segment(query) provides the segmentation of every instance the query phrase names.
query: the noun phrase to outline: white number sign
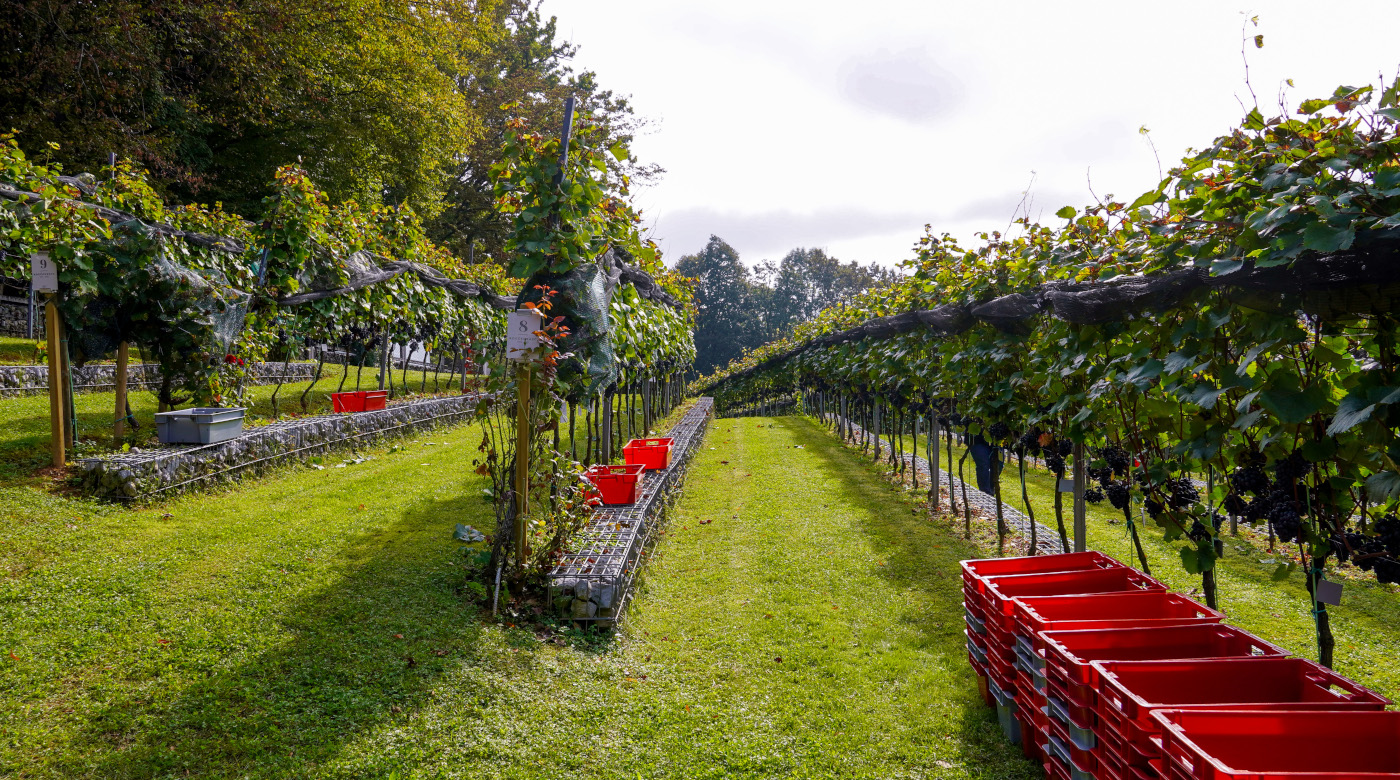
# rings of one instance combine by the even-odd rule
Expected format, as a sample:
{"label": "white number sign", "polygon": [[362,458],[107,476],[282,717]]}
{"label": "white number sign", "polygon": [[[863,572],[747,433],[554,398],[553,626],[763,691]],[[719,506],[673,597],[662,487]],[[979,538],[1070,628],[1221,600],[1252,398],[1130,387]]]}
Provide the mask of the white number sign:
{"label": "white number sign", "polygon": [[543,320],[542,313],[536,310],[522,309],[510,313],[509,317],[507,339],[507,358],[515,360],[525,359],[525,351],[537,348],[539,344],[539,338],[536,334],[542,327]]}
{"label": "white number sign", "polygon": [[44,293],[54,293],[58,291],[58,270],[47,252],[39,252],[31,255],[31,274],[32,288],[35,292]]}

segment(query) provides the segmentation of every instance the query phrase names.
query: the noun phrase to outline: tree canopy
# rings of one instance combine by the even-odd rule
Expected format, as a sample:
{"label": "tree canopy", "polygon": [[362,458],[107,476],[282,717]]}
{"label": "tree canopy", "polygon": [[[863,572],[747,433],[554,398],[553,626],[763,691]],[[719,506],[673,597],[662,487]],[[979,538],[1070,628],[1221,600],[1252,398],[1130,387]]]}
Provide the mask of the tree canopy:
{"label": "tree canopy", "polygon": [[738,251],[714,234],[701,252],[680,258],[675,270],[694,279],[698,313],[695,336],[697,355],[696,370],[709,372],[769,341],[789,333],[794,327],[815,317],[821,310],[853,301],[861,292],[896,281],[900,274],[872,263],[865,267],[853,261],[844,263],[820,249],[794,248],[779,262],[764,261],[752,271],[740,261]]}

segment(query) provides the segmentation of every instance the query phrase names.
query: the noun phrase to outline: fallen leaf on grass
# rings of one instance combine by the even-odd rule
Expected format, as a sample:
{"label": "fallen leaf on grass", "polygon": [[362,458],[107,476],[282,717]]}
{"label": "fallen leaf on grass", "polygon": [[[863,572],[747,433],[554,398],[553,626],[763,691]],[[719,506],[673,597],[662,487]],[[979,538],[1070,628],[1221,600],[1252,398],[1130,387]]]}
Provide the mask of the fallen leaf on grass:
{"label": "fallen leaf on grass", "polygon": [[434,654],[439,657],[445,656],[451,651],[444,649],[442,650],[438,650],[434,651]]}
{"label": "fallen leaf on grass", "polygon": [[770,613],[765,613],[764,618],[766,619],[770,619],[774,618],[774,615]]}
{"label": "fallen leaf on grass", "polygon": [[783,659],[781,658],[783,657],[779,656],[774,658],[775,663],[781,663]]}
{"label": "fallen leaf on grass", "polygon": [[405,637],[401,634],[395,634],[394,633],[393,638],[402,640]]}

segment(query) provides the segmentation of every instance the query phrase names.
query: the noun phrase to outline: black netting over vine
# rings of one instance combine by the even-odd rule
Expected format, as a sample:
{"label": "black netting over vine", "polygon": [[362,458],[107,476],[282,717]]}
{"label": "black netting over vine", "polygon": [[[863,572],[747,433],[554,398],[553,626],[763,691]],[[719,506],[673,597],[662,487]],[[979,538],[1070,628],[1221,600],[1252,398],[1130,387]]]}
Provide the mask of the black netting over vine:
{"label": "black netting over vine", "polygon": [[610,248],[593,262],[583,264],[563,274],[543,270],[526,281],[517,303],[538,302],[543,296],[542,286],[558,292],[551,300],[550,317],[562,316],[570,334],[559,345],[560,351],[572,355],[560,364],[560,378],[576,390],[578,397],[569,399],[573,402],[598,393],[618,382],[617,365],[610,338],[610,303],[612,295],[622,276],[623,264],[618,252]]}
{"label": "black netting over vine", "polygon": [[1328,321],[1343,321],[1400,311],[1400,228],[1359,233],[1349,249],[1330,253],[1306,252],[1289,264],[1260,268],[1244,263],[1231,272],[1213,274],[1206,268],[1189,268],[1156,275],[1120,277],[1101,282],[1073,283],[1053,281],[1030,290],[994,298],[974,305],[950,304],[871,320],[844,331],[828,334],[725,378],[732,379],[758,372],[808,350],[869,338],[885,338],[919,329],[952,336],[983,322],[1007,333],[1025,333],[1036,316],[1048,315],[1073,324],[1092,325],[1129,319],[1143,314],[1163,312],[1189,303],[1193,296],[1205,291],[1218,291],[1240,305],[1271,312],[1296,312]]}
{"label": "black netting over vine", "polygon": [[[122,341],[137,341],[173,354],[191,355],[206,352],[223,354],[243,329],[250,295],[233,288],[218,270],[187,267],[171,258],[167,236],[134,219],[113,226],[113,239],[92,248],[97,262],[103,262],[102,254],[110,258],[150,256],[148,260],[123,279],[121,288],[84,297],[77,308],[66,310],[69,348],[73,361],[78,365],[112,355]],[[175,324],[168,330],[155,325],[163,321]]]}

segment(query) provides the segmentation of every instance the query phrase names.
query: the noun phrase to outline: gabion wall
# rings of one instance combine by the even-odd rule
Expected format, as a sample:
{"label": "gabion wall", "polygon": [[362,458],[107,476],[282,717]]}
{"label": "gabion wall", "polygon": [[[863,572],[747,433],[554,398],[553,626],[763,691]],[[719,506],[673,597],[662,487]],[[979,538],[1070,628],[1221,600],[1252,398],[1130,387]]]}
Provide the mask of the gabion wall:
{"label": "gabion wall", "polygon": [[256,475],[291,461],[305,461],[326,453],[374,444],[388,438],[461,421],[473,414],[482,397],[477,393],[396,404],[379,411],[324,415],[274,423],[250,429],[236,439],[209,445],[174,445],[80,461],[82,488],[90,495],[111,500],[128,501],[161,497],[185,490],[236,482],[245,476]]}
{"label": "gabion wall", "polygon": [[[9,397],[44,394],[48,393],[48,368],[43,365],[0,366],[0,397]],[[281,376],[283,381],[292,383],[311,381],[315,374],[317,364],[309,362],[266,362],[250,364],[247,383],[258,385],[275,384]],[[71,369],[75,393],[115,391],[115,364],[92,364]],[[128,390],[158,389],[161,379],[158,366],[151,364],[133,364],[128,366]]]}
{"label": "gabion wall", "polygon": [[556,613],[577,621],[613,624],[623,613],[655,529],[664,523],[666,511],[678,495],[691,461],[703,440],[712,416],[713,400],[707,397],[698,400],[675,427],[665,435],[674,439],[671,467],[663,470],[646,472],[641,495],[635,504],[620,506],[605,506],[596,510],[588,524],[572,542],[571,549],[549,574],[549,603]]}

